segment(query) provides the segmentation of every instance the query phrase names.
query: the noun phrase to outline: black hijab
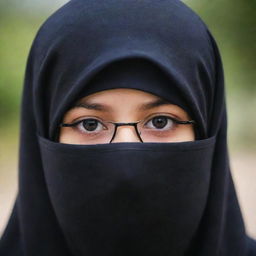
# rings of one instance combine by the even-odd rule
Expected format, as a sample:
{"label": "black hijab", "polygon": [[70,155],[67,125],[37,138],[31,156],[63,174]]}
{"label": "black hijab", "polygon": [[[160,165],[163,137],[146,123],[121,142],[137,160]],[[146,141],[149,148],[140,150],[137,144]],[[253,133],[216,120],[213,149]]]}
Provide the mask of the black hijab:
{"label": "black hijab", "polygon": [[[32,46],[27,65],[23,95],[21,121],[19,175],[19,191],[11,217],[0,243],[0,256],[45,256],[146,255],[241,256],[256,255],[255,242],[246,235],[230,172],[227,144],[227,125],[223,73],[221,61],[216,43],[201,19],[179,0],[104,0],[72,0],[49,18],[40,29]],[[153,93],[184,108],[196,122],[197,141],[170,143],[121,143],[90,145],[73,145],[57,143],[58,127],[64,114],[76,100],[91,93],[112,88],[133,88]]]}

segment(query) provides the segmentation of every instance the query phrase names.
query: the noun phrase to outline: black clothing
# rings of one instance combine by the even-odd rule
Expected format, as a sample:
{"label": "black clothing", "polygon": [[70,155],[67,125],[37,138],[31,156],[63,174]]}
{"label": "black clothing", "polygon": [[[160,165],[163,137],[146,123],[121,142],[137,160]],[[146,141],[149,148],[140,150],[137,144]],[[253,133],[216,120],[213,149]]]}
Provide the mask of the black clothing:
{"label": "black clothing", "polygon": [[[178,0],[72,0],[50,17],[39,30],[31,49],[27,65],[22,104],[19,177],[19,191],[11,217],[0,243],[0,255],[9,256],[99,256],[143,255],[148,256],[248,256],[256,255],[255,242],[247,237],[230,172],[227,144],[227,124],[223,73],[220,55],[213,37],[198,16]],[[64,114],[76,100],[91,93],[112,88],[134,88],[155,94],[185,109],[196,122],[196,141],[169,143],[121,143],[90,145],[72,145],[57,142],[58,128]]]}

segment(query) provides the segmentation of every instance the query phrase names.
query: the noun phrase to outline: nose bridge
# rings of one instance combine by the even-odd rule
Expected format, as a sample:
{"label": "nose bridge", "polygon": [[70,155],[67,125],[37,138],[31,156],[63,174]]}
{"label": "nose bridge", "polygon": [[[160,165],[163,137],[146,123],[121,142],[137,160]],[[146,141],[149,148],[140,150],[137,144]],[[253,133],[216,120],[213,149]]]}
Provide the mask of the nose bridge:
{"label": "nose bridge", "polygon": [[115,137],[113,138],[112,143],[119,142],[140,142],[140,140],[136,131],[136,130],[135,126],[127,124],[128,125],[125,125],[117,126],[116,129]]}

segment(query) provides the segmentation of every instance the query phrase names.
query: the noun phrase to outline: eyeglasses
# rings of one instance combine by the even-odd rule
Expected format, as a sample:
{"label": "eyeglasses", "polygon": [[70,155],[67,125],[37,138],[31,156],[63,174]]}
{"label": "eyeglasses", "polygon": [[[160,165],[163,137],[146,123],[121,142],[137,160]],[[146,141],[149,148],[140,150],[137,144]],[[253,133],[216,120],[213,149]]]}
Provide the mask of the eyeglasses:
{"label": "eyeglasses", "polygon": [[102,120],[94,117],[87,117],[81,120],[71,123],[61,123],[59,127],[67,127],[75,129],[80,132],[82,137],[85,144],[94,144],[111,143],[114,139],[116,135],[118,127],[123,126],[130,126],[134,127],[135,132],[141,143],[142,142],[168,142],[174,136],[174,132],[178,127],[178,125],[187,125],[196,124],[195,120],[182,121],[172,117],[166,114],[159,114],[147,117],[146,119],[134,122],[123,123]]}

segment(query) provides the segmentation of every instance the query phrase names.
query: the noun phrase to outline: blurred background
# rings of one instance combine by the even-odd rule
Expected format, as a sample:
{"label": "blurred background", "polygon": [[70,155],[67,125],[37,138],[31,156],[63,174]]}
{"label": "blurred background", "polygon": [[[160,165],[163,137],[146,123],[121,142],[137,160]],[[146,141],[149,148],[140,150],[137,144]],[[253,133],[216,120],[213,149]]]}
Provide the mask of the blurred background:
{"label": "blurred background", "polygon": [[[225,74],[228,118],[228,139],[232,174],[235,182],[240,203],[245,220],[247,232],[256,239],[256,113],[256,0],[184,0],[184,2],[197,12],[205,22],[214,36],[219,46],[223,61]],[[27,56],[34,37],[42,22],[59,7],[67,2],[67,0],[0,0],[0,237],[10,213],[17,191],[17,184],[19,125],[20,100]]]}

